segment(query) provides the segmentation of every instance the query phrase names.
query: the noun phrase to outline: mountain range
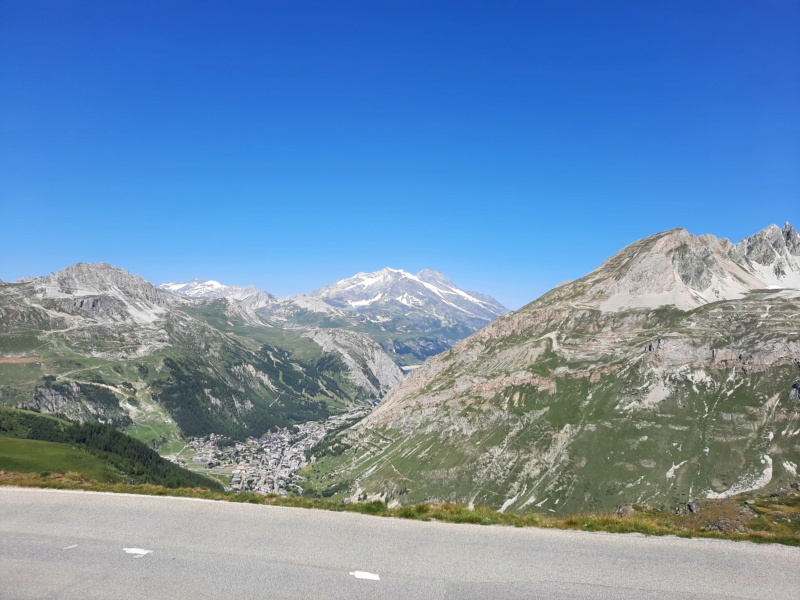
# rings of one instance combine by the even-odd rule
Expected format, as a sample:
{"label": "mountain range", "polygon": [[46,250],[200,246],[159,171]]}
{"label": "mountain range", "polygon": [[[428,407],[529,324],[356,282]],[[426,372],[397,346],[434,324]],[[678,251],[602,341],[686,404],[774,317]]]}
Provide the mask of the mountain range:
{"label": "mountain range", "polygon": [[461,290],[442,273],[427,268],[416,275],[397,269],[386,268],[373,273],[361,273],[308,294],[279,298],[253,287],[226,286],[218,282],[197,279],[181,283],[164,283],[157,286],[160,290],[194,302],[224,298],[238,301],[255,324],[264,324],[286,329],[304,329],[315,327],[346,329],[365,334],[375,340],[400,365],[416,364],[446,349],[508,311],[496,300],[480,293]]}
{"label": "mountain range", "polygon": [[[460,290],[442,274],[427,270],[414,275],[394,269],[359,274],[306,295],[279,298],[263,291],[198,280],[156,286],[108,264],[77,264],[49,276],[0,286],[0,403],[116,426],[167,453],[181,447],[186,436],[220,433],[238,439],[282,426],[323,418],[352,404],[386,397],[364,420],[326,440],[307,476],[306,490],[361,499],[381,498],[392,504],[450,501],[489,505],[502,511],[604,512],[629,502],[665,508],[697,498],[717,498],[755,489],[771,490],[796,480],[800,456],[800,235],[789,225],[768,227],[738,243],[676,229],[633,242],[581,279],[563,284],[512,314],[486,295]],[[399,367],[426,361],[404,378]]]}
{"label": "mountain range", "polygon": [[[426,306],[393,321],[391,306],[377,317],[359,312],[356,307],[336,307],[315,295],[280,299],[259,290],[198,281],[155,287],[141,278],[111,265],[79,263],[48,276],[0,286],[0,403],[64,416],[80,422],[97,421],[114,425],[166,452],[186,436],[220,433],[240,439],[248,435],[260,435],[273,428],[323,418],[353,402],[376,401],[403,378],[401,352],[387,353],[369,334],[394,348],[430,338],[440,345],[454,344],[458,336],[443,338],[413,325],[423,319],[446,330],[458,322],[447,303],[428,301]],[[480,322],[470,313],[459,330],[464,338]],[[441,296],[465,294],[450,284]]]}
{"label": "mountain range", "polygon": [[558,513],[605,511],[630,502],[668,508],[695,498],[726,496],[753,489],[770,489],[796,480],[800,454],[800,235],[788,224],[767,228],[736,244],[709,235],[693,236],[681,228],[654,235],[627,246],[583,278],[561,285],[519,310],[500,318],[412,372],[367,418],[327,443],[309,478],[320,489],[346,489],[353,498],[380,498],[395,504],[448,501],[487,504],[500,510],[546,510]]}

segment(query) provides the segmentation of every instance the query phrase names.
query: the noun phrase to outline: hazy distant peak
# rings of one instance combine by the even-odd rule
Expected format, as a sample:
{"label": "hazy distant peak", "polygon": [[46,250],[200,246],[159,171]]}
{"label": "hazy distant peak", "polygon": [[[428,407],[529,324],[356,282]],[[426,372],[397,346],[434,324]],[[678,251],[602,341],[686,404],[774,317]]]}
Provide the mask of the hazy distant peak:
{"label": "hazy distant peak", "polygon": [[157,288],[162,291],[175,295],[188,300],[199,301],[203,300],[224,299],[241,301],[248,309],[255,310],[270,305],[277,301],[275,297],[267,292],[259,290],[254,286],[250,285],[245,287],[237,286],[229,286],[214,280],[193,279],[189,281],[173,283],[171,282],[159,284]]}
{"label": "hazy distant peak", "polygon": [[507,311],[501,304],[491,297],[464,291],[459,288],[443,274],[426,268],[415,276],[401,269],[386,268],[371,273],[360,273],[315,291],[311,295],[338,307],[361,312],[384,312],[402,314],[416,313],[425,314],[449,323],[468,323],[471,328],[480,327]]}

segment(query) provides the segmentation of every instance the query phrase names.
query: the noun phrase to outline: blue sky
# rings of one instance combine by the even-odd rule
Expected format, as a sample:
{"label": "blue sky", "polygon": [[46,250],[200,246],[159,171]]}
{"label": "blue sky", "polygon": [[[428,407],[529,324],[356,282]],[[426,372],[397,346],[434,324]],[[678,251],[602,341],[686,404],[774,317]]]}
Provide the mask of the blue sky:
{"label": "blue sky", "polygon": [[251,283],[278,295],[306,292],[355,273],[390,266],[415,272],[427,266],[443,271],[462,287],[490,294],[516,309],[563,280],[578,278],[631,241],[674,227],[738,240],[772,223],[800,223],[800,2],[789,0],[673,2],[610,1],[460,2],[364,1],[107,2],[0,0],[0,280],[46,274],[78,261],[107,261],[156,283],[202,277],[240,285]]}

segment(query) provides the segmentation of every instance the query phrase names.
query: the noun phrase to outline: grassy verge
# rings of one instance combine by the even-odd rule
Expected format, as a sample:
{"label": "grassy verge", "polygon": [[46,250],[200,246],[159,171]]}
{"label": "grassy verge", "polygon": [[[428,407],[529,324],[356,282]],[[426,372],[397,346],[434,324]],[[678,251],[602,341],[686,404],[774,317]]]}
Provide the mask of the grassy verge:
{"label": "grassy verge", "polygon": [[382,502],[348,503],[332,500],[213,491],[202,488],[182,488],[172,489],[148,484],[136,485],[97,482],[80,473],[24,473],[0,471],[0,485],[125,493],[161,496],[172,496],[289,507],[307,508],[418,520],[523,527],[534,527],[616,533],[639,533],[647,535],[669,535],[781,544],[800,546],[800,491],[788,489],[778,496],[749,499],[746,505],[743,498],[721,501],[704,501],[691,512],[679,515],[641,507],[627,515],[578,515],[558,518],[534,514],[500,513],[487,507],[478,506],[472,509],[460,504],[426,504],[389,508]]}
{"label": "grassy verge", "polygon": [[0,437],[0,469],[25,473],[39,473],[53,471],[73,471],[80,470],[90,479],[105,483],[117,482],[122,481],[122,476],[109,465],[97,457],[81,449],[72,447],[66,444],[35,440]]}

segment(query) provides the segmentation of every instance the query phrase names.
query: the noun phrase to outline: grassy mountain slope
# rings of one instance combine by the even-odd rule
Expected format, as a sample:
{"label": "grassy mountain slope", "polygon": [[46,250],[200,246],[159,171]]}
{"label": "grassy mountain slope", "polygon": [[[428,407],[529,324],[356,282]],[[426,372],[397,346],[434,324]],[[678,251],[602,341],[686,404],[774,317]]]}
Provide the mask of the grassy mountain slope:
{"label": "grassy mountain slope", "polygon": [[60,415],[82,422],[96,421],[117,426],[166,452],[175,451],[184,436],[223,433],[237,438],[259,435],[274,427],[325,418],[354,400],[371,394],[354,383],[352,373],[337,357],[295,332],[271,335],[269,326],[253,327],[224,299],[199,310],[159,292],[145,281],[112,266],[78,264],[50,276],[25,283],[0,285],[0,403]]}
{"label": "grassy mountain slope", "polygon": [[122,480],[120,473],[101,459],[81,449],[75,448],[68,444],[6,437],[0,436],[0,470],[21,473],[80,473],[90,480],[106,483],[116,483]]}
{"label": "grassy mountain slope", "polygon": [[203,487],[220,490],[220,483],[183,469],[164,459],[144,444],[111,427],[95,423],[78,424],[44,415],[14,409],[0,408],[0,469],[27,472],[80,472],[93,479],[108,482],[146,483],[171,487]]}
{"label": "grassy mountain slope", "polygon": [[[308,477],[318,489],[334,486],[358,497],[382,497],[405,504],[423,501],[456,501],[489,505],[502,510],[548,510],[565,514],[590,510],[606,510],[631,502],[667,507],[696,498],[730,495],[749,489],[771,489],[796,480],[800,454],[800,294],[792,290],[736,290],[732,298],[709,302],[687,282],[704,281],[702,291],[714,288],[718,264],[706,258],[715,252],[729,273],[740,267],[726,265],[725,244],[687,238],[685,232],[670,232],[634,244],[583,279],[560,287],[515,313],[503,317],[412,373],[367,419],[329,444],[334,450],[315,464]],[[686,310],[658,304],[665,297],[700,306]],[[632,308],[606,302],[626,295],[636,299]],[[722,275],[717,290],[733,289],[734,278]],[[654,265],[676,268],[653,279]]]}

